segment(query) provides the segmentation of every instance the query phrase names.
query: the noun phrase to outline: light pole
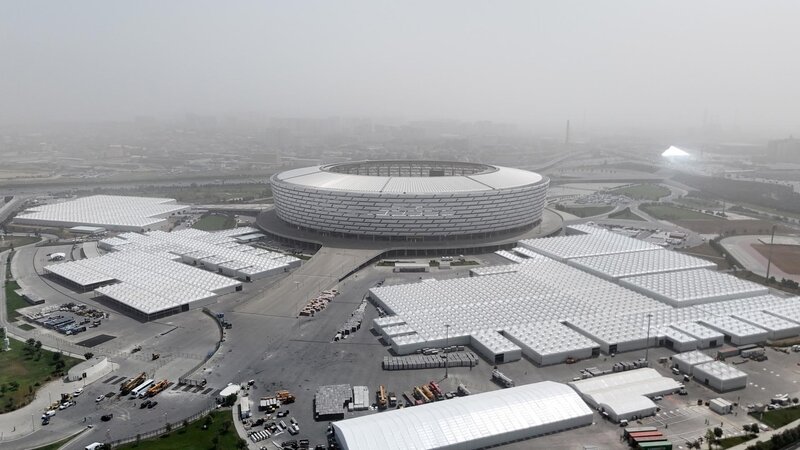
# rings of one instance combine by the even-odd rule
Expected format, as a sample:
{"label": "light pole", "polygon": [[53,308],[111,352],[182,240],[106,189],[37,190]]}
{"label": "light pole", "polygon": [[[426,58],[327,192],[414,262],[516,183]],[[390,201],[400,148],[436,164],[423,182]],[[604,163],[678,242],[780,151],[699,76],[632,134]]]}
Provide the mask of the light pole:
{"label": "light pole", "polygon": [[449,354],[448,350],[449,344],[449,329],[450,325],[445,323],[446,335],[445,356],[445,378],[448,378],[449,374],[448,372],[449,366]]}
{"label": "light pole", "polygon": [[648,318],[647,335],[646,344],[646,348],[645,361],[649,363],[649,351],[650,341],[649,343],[650,329],[651,323],[652,313],[648,313],[647,318]]}
{"label": "light pole", "polygon": [[771,230],[771,237],[769,250],[768,257],[768,263],[767,267],[765,280],[768,285],[770,284],[770,273],[771,263],[773,248],[774,236],[777,225],[773,224]]}
{"label": "light pole", "polygon": [[[295,287],[295,295],[298,296],[297,301],[297,316],[299,320],[300,312],[300,307],[301,301],[299,296],[298,295],[298,291],[300,283],[299,281],[294,281]],[[298,325],[299,327],[299,323],[298,321]]]}

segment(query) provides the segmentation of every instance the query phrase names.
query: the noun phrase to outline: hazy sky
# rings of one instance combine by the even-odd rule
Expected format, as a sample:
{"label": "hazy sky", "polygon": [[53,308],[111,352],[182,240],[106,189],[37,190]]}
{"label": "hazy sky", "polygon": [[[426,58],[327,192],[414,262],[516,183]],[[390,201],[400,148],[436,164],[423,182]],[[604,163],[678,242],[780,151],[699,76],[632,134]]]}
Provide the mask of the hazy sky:
{"label": "hazy sky", "polygon": [[562,127],[567,117],[596,129],[702,126],[704,113],[725,126],[784,133],[800,132],[800,1],[478,1],[226,1],[52,1],[10,0],[0,2],[0,121],[128,119],[136,115],[173,116],[191,112],[214,115],[254,111],[276,116],[391,116],[412,119],[453,119],[507,121],[539,127]]}

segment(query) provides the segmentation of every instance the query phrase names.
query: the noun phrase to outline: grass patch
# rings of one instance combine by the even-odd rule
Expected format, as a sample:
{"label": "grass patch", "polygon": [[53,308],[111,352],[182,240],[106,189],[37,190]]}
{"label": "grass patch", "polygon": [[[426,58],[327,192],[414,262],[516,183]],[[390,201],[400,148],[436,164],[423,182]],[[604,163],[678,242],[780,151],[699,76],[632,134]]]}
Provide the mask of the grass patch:
{"label": "grass patch", "polygon": [[579,206],[572,207],[562,206],[555,209],[565,212],[581,218],[595,216],[608,213],[614,209],[614,206],[591,206],[577,207]]}
{"label": "grass patch", "polygon": [[7,316],[10,322],[16,320],[22,315],[17,310],[30,306],[32,306],[14,291],[21,289],[15,280],[8,280],[5,285],[5,289],[7,312]]}
{"label": "grass patch", "polygon": [[198,220],[192,227],[193,228],[205,231],[215,231],[235,228],[236,222],[232,216],[225,215],[209,214],[210,215],[205,215]]}
{"label": "grass patch", "polygon": [[[60,377],[72,367],[79,363],[79,360],[33,346],[11,339],[10,344],[11,351],[0,353],[0,411],[7,412],[17,409],[29,403],[34,398],[35,392],[41,385],[52,379]],[[26,353],[26,348],[31,351]]]}
{"label": "grass patch", "polygon": [[57,450],[63,446],[68,442],[74,438],[74,436],[70,436],[72,437],[64,438],[66,439],[51,444],[33,449],[34,450]]}
{"label": "grass patch", "polygon": [[478,265],[480,264],[476,261],[472,260],[467,260],[463,261],[455,261],[451,262],[451,266],[463,266],[474,265]]}
{"label": "grass patch", "polygon": [[722,254],[708,243],[706,241],[704,244],[689,248],[680,248],[673,250],[678,252],[687,254],[701,258],[716,263],[718,266],[719,270],[727,270],[731,268],[730,264]]}
{"label": "grass patch", "polygon": [[646,213],[658,219],[665,220],[702,220],[715,221],[724,220],[723,218],[676,206],[665,204],[646,204],[639,207]]}
{"label": "grass patch", "polygon": [[666,187],[655,184],[640,184],[617,189],[613,190],[612,192],[619,195],[625,195],[630,198],[640,200],[658,201],[659,199],[669,195],[671,191]]}
{"label": "grass patch", "polygon": [[11,247],[16,248],[38,242],[41,240],[37,237],[19,236],[5,236],[4,239],[0,240],[0,251]]}
{"label": "grass patch", "polygon": [[[189,424],[187,428],[180,428],[160,437],[120,446],[115,448],[122,449],[171,450],[177,449],[186,450],[205,450],[217,448],[222,449],[237,449],[237,443],[240,439],[237,434],[232,419],[232,414],[230,410],[222,410],[213,412],[204,418]],[[203,429],[206,424],[207,428]]]}
{"label": "grass patch", "polygon": [[633,220],[640,221],[645,221],[645,219],[634,213],[633,213],[629,207],[627,207],[624,209],[608,215],[609,220],[610,219]]}
{"label": "grass patch", "polygon": [[25,331],[29,331],[35,329],[35,327],[27,323],[23,323],[17,326],[17,327]]}
{"label": "grass patch", "polygon": [[800,418],[800,406],[794,406],[792,407],[763,411],[763,418],[761,413],[756,413],[750,414],[754,417],[759,418],[762,422],[775,429],[779,428],[792,422]]}
{"label": "grass patch", "polygon": [[740,435],[742,436],[737,436],[720,439],[718,440],[718,444],[724,449],[730,448],[735,446],[749,441],[755,438],[757,435]]}
{"label": "grass patch", "polygon": [[383,267],[394,267],[395,265],[395,261],[381,261],[377,263],[376,266]]}

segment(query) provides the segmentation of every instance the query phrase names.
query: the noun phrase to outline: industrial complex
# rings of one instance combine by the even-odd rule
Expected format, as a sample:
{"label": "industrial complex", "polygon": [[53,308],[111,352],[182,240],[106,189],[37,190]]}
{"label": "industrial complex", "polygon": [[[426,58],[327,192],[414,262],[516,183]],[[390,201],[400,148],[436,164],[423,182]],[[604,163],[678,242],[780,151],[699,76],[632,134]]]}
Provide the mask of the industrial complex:
{"label": "industrial complex", "polygon": [[50,265],[44,268],[47,274],[83,291],[94,290],[128,312],[144,319],[150,320],[216,302],[218,295],[242,290],[242,283],[283,272],[299,265],[300,259],[241,244],[236,239],[254,233],[255,229],[243,227],[213,233],[190,229],[173,232],[154,231],[143,234],[129,232],[99,241],[99,246],[110,252],[100,257]]}
{"label": "industrial complex", "polygon": [[[270,177],[275,205],[233,228],[210,232],[188,227],[205,212],[170,199],[97,195],[34,206],[14,218],[14,224],[40,232],[63,227],[72,241],[20,251],[14,262],[21,288],[45,302],[20,315],[30,328],[42,327],[44,335],[60,332],[66,346],[92,348],[94,357],[68,374],[68,379],[105,378],[97,396],[117,382],[123,390],[150,382],[163,403],[182,406],[187,391],[222,404],[238,394],[233,410],[238,432],[257,450],[271,441],[279,448],[309,448],[283,434],[321,436],[326,425],[327,449],[470,449],[506,445],[512,448],[554,448],[554,433],[570,433],[589,445],[601,433],[610,448],[628,438],[636,448],[671,449],[673,445],[657,429],[618,430],[632,420],[658,425],[685,397],[716,396],[706,409],[728,414],[740,403],[720,396],[764,383],[763,375],[738,365],[763,356],[763,343],[800,337],[800,302],[763,286],[717,269],[717,263],[636,237],[640,232],[584,223],[546,222],[549,178],[524,170],[477,163],[391,160],[338,163],[284,171]],[[143,422],[151,419],[122,397],[113,407]],[[119,329],[86,330],[102,326],[100,318],[121,324]],[[298,247],[305,241],[317,252],[306,255]],[[132,356],[144,348],[151,350],[150,359]],[[70,301],[49,305],[48,295]],[[96,409],[112,403],[98,397]]]}

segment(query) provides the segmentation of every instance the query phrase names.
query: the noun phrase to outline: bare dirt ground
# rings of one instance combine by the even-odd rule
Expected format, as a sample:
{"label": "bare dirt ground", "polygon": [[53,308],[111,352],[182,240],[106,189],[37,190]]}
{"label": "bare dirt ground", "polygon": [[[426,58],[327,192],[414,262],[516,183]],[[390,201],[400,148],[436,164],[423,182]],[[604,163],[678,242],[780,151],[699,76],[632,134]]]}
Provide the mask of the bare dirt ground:
{"label": "bare dirt ground", "polygon": [[[772,263],[777,266],[783,271],[792,274],[800,274],[800,249],[798,246],[786,245],[776,245],[778,244],[772,246]],[[765,244],[755,244],[751,246],[766,258],[770,258],[770,246]]]}

